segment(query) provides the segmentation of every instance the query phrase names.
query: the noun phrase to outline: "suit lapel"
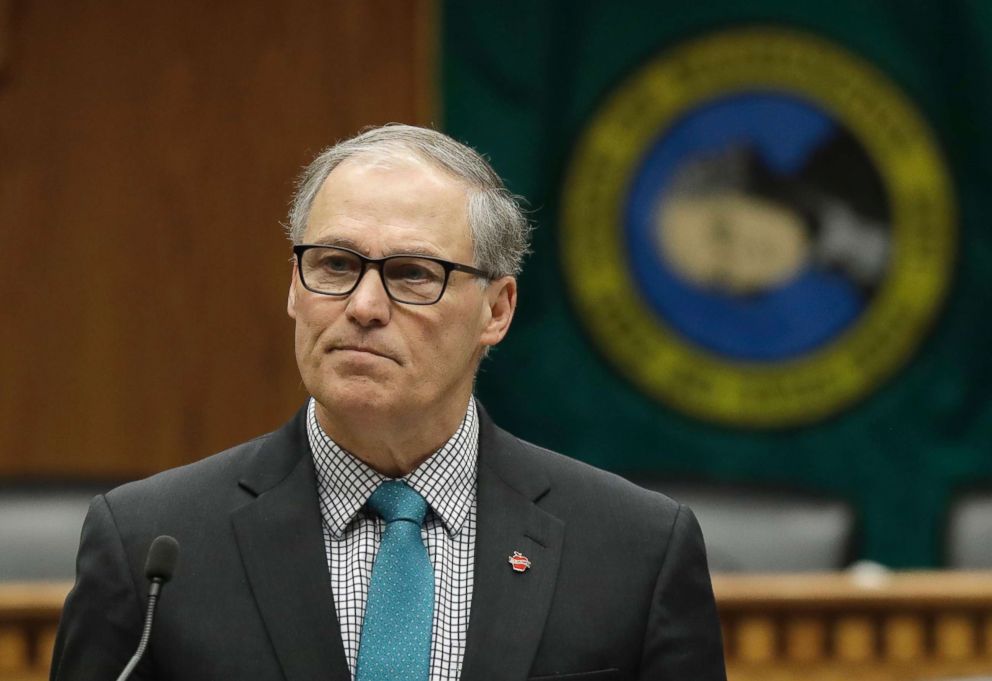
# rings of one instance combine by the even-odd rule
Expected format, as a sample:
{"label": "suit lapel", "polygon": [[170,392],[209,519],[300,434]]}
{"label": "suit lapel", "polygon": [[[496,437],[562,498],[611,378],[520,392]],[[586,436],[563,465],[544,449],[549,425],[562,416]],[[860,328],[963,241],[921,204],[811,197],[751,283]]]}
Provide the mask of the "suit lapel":
{"label": "suit lapel", "polygon": [[[480,407],[480,436],[478,492],[478,532],[476,542],[473,600],[461,681],[517,681],[526,678],[541,638],[556,583],[564,528],[563,522],[540,509],[535,502],[548,491],[550,485],[544,472],[523,449],[516,439],[494,427]],[[531,567],[523,572],[513,571],[508,559],[517,550],[531,561]]]}
{"label": "suit lapel", "polygon": [[232,521],[243,563],[255,598],[287,681],[311,681],[318,678],[333,681],[350,681],[335,611],[322,537],[322,523],[318,506],[316,485],[302,413],[260,445],[240,485],[258,497],[233,512]]}

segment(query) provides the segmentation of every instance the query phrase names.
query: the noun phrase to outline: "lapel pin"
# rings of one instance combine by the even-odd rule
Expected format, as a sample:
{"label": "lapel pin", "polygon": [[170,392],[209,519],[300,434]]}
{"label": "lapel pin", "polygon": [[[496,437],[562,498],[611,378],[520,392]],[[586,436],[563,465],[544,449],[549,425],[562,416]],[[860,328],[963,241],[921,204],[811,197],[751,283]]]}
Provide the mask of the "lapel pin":
{"label": "lapel pin", "polygon": [[508,561],[512,568],[515,572],[522,573],[531,567],[531,562],[528,558],[517,551],[514,551],[512,556],[509,557]]}

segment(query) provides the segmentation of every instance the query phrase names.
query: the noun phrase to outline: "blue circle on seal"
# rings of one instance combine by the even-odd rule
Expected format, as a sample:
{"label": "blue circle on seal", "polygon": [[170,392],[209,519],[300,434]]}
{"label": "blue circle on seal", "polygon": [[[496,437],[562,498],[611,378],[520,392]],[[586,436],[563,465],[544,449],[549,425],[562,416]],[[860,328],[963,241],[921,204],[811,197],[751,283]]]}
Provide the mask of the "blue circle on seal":
{"label": "blue circle on seal", "polygon": [[[836,120],[804,99],[780,93],[753,91],[718,98],[695,108],[670,127],[647,151],[633,179],[624,209],[624,238],[633,280],[647,304],[679,334],[696,345],[733,360],[749,362],[775,362],[807,354],[827,344],[854,323],[867,304],[874,288],[817,256],[840,238],[832,232],[825,236],[821,216],[838,193],[824,187],[812,165],[823,166],[824,150],[853,138]],[[735,248],[734,220],[745,210],[752,227],[764,214],[791,243],[795,265],[780,279],[744,290],[723,287],[688,277],[673,262],[659,242],[660,209],[680,197],[690,197],[692,211],[707,211],[702,223],[715,232],[706,238],[706,249]],[[681,230],[679,238],[686,242],[678,257],[696,259],[698,236]],[[720,253],[706,254],[706,268],[721,267]],[[736,208],[719,208],[729,200]],[[863,166],[871,166],[865,155]],[[721,228],[719,220],[729,221]]]}

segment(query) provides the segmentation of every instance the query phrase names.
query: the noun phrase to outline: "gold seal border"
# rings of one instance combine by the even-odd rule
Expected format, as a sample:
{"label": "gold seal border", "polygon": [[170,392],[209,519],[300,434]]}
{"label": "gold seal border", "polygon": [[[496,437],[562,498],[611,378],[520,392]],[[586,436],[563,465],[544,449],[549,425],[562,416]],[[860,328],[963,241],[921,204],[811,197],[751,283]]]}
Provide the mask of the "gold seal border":
{"label": "gold seal border", "polygon": [[[904,95],[872,64],[816,36],[785,29],[749,28],[722,32],[688,42],[651,60],[613,94],[597,112],[580,139],[564,182],[561,245],[565,278],[577,308],[597,345],[625,376],[650,395],[698,418],[739,426],[776,427],[806,424],[828,417],[873,391],[907,361],[932,323],[949,288],[956,244],[956,213],[949,176],[931,131]],[[865,148],[882,178],[891,206],[892,251],[886,278],[859,320],[830,344],[803,357],[772,364],[731,361],[687,343],[652,311],[635,286],[621,241],[624,202],[635,171],[646,149],[684,113],[717,97],[757,90],[804,97],[843,122]]]}

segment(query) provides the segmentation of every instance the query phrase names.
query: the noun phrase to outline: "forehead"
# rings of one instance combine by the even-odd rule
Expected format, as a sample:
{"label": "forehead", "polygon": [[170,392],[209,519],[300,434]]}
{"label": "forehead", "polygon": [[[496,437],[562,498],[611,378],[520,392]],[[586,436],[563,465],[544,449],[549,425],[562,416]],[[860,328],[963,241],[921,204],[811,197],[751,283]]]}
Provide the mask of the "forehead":
{"label": "forehead", "polygon": [[422,160],[412,156],[391,156],[363,155],[346,159],[328,175],[313,201],[304,238],[308,242],[346,240],[370,252],[422,251],[445,257],[457,255],[461,257],[471,252],[471,238],[468,222],[468,190],[464,182]]}

